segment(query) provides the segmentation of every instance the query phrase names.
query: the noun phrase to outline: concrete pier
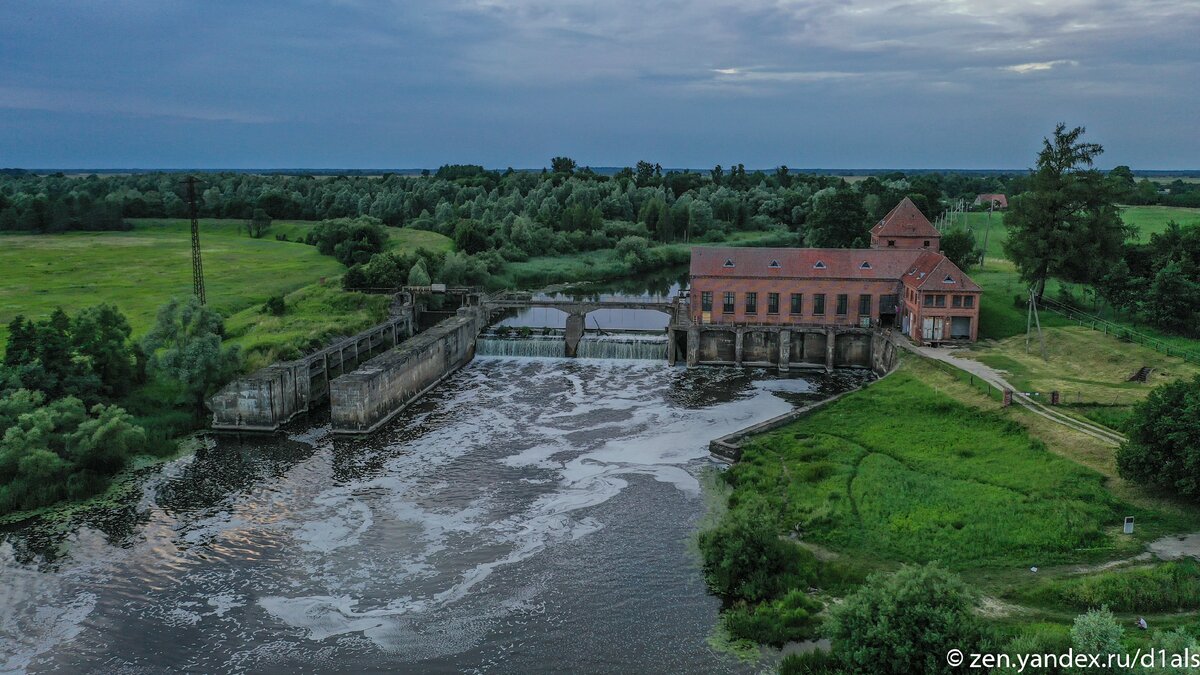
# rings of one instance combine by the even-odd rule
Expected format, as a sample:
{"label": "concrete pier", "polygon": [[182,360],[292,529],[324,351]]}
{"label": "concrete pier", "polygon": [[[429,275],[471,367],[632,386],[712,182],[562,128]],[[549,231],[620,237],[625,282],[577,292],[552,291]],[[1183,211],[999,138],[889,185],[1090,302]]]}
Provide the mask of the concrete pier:
{"label": "concrete pier", "polygon": [[354,371],[333,381],[330,391],[332,432],[339,434],[363,434],[372,432],[404,409],[412,402],[473,358],[476,338],[486,323],[486,312],[478,307],[462,307],[455,318],[444,320],[432,328],[404,342],[396,348],[372,359]]}
{"label": "concrete pier", "polygon": [[586,315],[581,313],[572,313],[567,315],[565,326],[565,355],[572,358],[577,356],[578,347],[579,343],[583,336],[584,332]]}

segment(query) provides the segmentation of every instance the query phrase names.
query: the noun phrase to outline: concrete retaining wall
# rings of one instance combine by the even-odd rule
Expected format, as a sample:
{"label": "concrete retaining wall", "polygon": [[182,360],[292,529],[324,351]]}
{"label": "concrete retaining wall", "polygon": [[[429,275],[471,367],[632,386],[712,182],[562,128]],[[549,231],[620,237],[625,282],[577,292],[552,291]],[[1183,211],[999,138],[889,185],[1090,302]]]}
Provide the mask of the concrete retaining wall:
{"label": "concrete retaining wall", "polygon": [[227,386],[211,398],[208,404],[213,413],[213,427],[219,429],[235,429],[247,431],[273,431],[299,413],[308,409],[310,381],[308,364],[304,361],[291,361],[268,366]]}
{"label": "concrete retaining wall", "polygon": [[296,360],[276,363],[230,383],[217,392],[207,403],[213,414],[212,425],[214,430],[247,432],[274,431],[297,415],[326,400],[331,380],[350,371],[381,351],[393,347],[413,334],[413,305],[394,303],[390,311],[392,315],[388,320],[356,335],[338,340],[319,351]]}
{"label": "concrete retaining wall", "polygon": [[486,323],[484,311],[475,307],[463,307],[455,318],[445,320],[427,331],[402,343],[396,348],[368,361],[353,372],[333,380],[330,386],[330,395],[332,430],[340,434],[365,434],[375,430],[444,378],[471,360],[474,354],[475,339]]}
{"label": "concrete retaining wall", "polygon": [[[759,423],[739,430],[710,442],[709,449],[710,453],[722,459],[732,462],[740,461],[742,453],[742,445],[748,437],[777,429],[817,410],[860,388],[856,388],[823,400],[812,403]],[[897,347],[888,334],[874,333],[867,342],[873,369],[880,379],[893,372],[898,364],[898,356]],[[854,349],[860,348],[855,344]]]}

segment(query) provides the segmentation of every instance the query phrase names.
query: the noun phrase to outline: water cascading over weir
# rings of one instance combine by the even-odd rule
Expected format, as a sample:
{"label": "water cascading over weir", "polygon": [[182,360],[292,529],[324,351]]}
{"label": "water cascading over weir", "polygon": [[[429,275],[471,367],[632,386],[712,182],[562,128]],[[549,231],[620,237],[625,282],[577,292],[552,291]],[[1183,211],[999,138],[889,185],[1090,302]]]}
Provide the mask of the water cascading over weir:
{"label": "water cascading over weir", "polygon": [[[674,298],[611,297],[583,300],[505,292],[489,295],[463,291],[463,303],[454,314],[419,334],[414,293],[428,293],[430,289],[407,289],[393,300],[387,321],[300,359],[273,364],[227,385],[209,400],[214,431],[273,432],[295,417],[329,401],[332,432],[339,434],[367,434],[377,429],[478,354],[502,356],[530,356],[666,360],[671,366],[682,360],[689,365],[738,365],[774,367],[785,371],[791,366],[831,369],[835,366],[878,368],[880,359],[887,359],[891,343],[875,330],[795,326],[791,328],[696,326],[689,321],[687,293]],[[666,331],[651,331],[584,334],[587,314],[600,309],[655,310],[669,315]],[[495,316],[505,310],[552,307],[566,314],[565,329],[546,329],[536,335],[526,327],[514,338],[496,331],[485,332]]]}

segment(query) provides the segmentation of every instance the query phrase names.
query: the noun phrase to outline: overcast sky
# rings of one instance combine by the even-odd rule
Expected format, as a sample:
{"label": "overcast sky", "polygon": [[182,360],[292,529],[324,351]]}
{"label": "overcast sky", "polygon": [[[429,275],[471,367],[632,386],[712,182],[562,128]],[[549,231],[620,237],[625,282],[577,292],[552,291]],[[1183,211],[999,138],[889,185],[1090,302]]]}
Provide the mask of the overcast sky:
{"label": "overcast sky", "polygon": [[38,167],[257,168],[271,167],[406,168],[470,162],[495,167],[541,167],[559,153],[591,166],[625,166],[644,158],[668,166],[707,167],[741,162],[750,167],[907,168],[1022,168],[1030,166],[1041,140],[1059,120],[1088,127],[1087,139],[1105,145],[1102,167],[1125,164],[1144,169],[1200,168],[1200,3],[1196,0],[578,0],[196,0],[3,0],[0,4],[0,166]]}

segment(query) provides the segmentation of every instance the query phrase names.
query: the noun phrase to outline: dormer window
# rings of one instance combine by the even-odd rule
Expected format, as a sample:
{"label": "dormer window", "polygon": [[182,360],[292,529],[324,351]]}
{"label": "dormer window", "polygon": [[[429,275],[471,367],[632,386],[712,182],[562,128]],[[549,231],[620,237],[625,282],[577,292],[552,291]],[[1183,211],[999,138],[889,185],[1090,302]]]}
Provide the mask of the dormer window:
{"label": "dormer window", "polygon": [[781,265],[778,260],[772,260],[769,264],[770,269],[771,268],[777,268],[775,269],[781,268]]}
{"label": "dormer window", "polygon": [[924,240],[923,245],[923,247],[928,248],[930,247],[930,240]]}
{"label": "dormer window", "polygon": [[814,269],[826,269],[826,265],[823,261],[819,260],[814,264]]}
{"label": "dormer window", "polygon": [[860,265],[860,269],[867,270],[872,269],[872,268],[871,264],[867,261],[863,261]]}
{"label": "dormer window", "polygon": [[887,241],[887,246],[890,247],[895,247],[896,245],[896,240],[892,239],[888,240]]}
{"label": "dormer window", "polygon": [[955,280],[951,275],[947,274],[942,283],[951,284],[955,283]]}
{"label": "dormer window", "polygon": [[732,260],[733,259],[728,259],[724,262],[723,267],[728,268],[732,268],[736,266]]}

